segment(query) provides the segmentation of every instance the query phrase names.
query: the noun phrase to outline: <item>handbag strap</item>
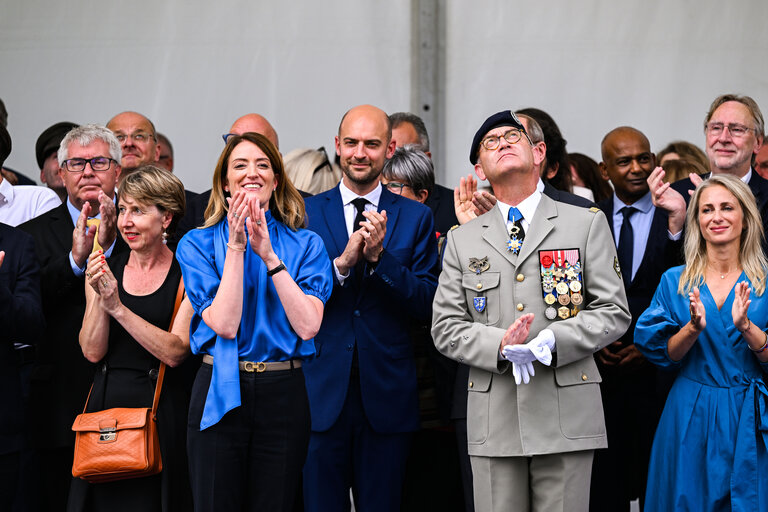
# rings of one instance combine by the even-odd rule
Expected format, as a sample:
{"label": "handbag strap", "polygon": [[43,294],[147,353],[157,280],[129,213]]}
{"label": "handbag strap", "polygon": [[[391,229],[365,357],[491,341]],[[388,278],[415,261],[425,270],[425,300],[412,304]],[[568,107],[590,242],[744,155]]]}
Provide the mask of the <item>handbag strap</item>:
{"label": "handbag strap", "polygon": [[[156,420],[156,413],[165,373],[166,367],[165,363],[161,361],[159,368],[157,381],[153,400],[152,411],[152,418]],[[171,331],[176,317],[185,294],[183,279],[180,279],[174,306],[174,308],[168,331]]]}
{"label": "handbag strap", "polygon": [[[161,362],[159,368],[156,386],[153,398],[152,413],[153,420],[156,419],[156,413],[165,373],[166,365],[165,363]],[[183,279],[180,280],[175,300],[174,308],[168,331],[172,329],[174,322],[182,301],[185,295],[185,289]],[[83,413],[85,415],[87,408],[93,388],[93,383],[92,383],[84,406]]]}

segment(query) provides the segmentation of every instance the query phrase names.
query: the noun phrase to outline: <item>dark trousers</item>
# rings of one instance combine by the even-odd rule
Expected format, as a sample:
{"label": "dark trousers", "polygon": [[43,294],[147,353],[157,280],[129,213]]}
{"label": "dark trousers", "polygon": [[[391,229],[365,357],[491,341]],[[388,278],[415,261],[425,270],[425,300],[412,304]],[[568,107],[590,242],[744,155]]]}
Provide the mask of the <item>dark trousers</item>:
{"label": "dark trousers", "polygon": [[195,511],[292,511],[299,491],[302,466],[306,455],[310,424],[309,408],[302,369],[256,373],[240,372],[241,406],[230,411],[216,424],[202,431],[199,427],[212,373],[212,367],[204,363],[198,372],[192,391],[189,415],[187,448]]}
{"label": "dark trousers", "polygon": [[312,432],[304,472],[304,499],[306,512],[341,512],[350,510],[349,490],[352,489],[356,510],[363,512],[387,512],[400,510],[403,482],[412,433],[379,433],[373,430],[366,417],[360,393],[359,380],[352,378],[345,402],[337,422],[326,432]]}
{"label": "dark trousers", "polygon": [[20,461],[20,455],[19,451],[0,455],[0,509],[13,503],[14,499],[16,495],[19,481]]}

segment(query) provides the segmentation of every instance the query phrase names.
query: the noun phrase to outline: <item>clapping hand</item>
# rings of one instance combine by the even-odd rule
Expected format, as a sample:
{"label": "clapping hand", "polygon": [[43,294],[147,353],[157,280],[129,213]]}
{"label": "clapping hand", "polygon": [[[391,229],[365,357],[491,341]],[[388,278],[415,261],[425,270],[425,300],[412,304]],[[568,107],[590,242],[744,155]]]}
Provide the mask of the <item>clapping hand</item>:
{"label": "clapping hand", "polygon": [[691,317],[690,322],[695,331],[702,332],[706,325],[706,312],[700,298],[700,291],[698,287],[694,287],[692,292],[689,293],[689,299],[690,303],[689,308]]}
{"label": "clapping hand", "polygon": [[735,288],[735,296],[732,308],[732,315],[733,323],[741,333],[749,327],[749,321],[747,317],[748,308],[751,303],[750,295],[751,290],[746,282],[743,281],[738,283]]}
{"label": "clapping hand", "polygon": [[117,282],[108,265],[102,250],[97,250],[90,255],[86,269],[86,276],[88,283],[100,298],[101,307],[109,314],[113,314],[118,310],[121,305],[117,287]]}

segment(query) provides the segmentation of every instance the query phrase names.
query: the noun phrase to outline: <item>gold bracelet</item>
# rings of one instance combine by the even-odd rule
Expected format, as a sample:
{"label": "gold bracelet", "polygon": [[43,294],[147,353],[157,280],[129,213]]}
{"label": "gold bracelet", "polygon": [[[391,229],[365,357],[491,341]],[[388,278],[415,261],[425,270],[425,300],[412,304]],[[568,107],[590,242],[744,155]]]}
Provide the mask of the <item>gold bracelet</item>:
{"label": "gold bracelet", "polygon": [[246,252],[246,251],[245,247],[239,247],[231,245],[228,241],[227,243],[227,247],[235,251],[240,252]]}
{"label": "gold bracelet", "polygon": [[747,316],[747,327],[743,330],[741,330],[737,328],[738,331],[743,334],[750,329],[751,323],[750,319]]}

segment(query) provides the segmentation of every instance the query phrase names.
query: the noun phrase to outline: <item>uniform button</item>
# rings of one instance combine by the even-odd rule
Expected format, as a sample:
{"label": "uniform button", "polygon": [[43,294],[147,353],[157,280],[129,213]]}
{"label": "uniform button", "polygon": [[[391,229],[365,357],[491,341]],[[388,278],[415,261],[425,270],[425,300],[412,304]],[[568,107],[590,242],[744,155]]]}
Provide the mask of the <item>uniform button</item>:
{"label": "uniform button", "polygon": [[360,313],[359,310],[355,310],[353,313],[354,316],[356,317],[360,317]]}
{"label": "uniform button", "polygon": [[523,274],[518,274],[516,277],[517,281],[520,282],[524,281],[525,277]]}
{"label": "uniform button", "polygon": [[588,380],[588,376],[587,375],[583,373],[581,376],[581,377],[583,381],[587,381]]}
{"label": "uniform button", "polygon": [[455,342],[450,342],[450,347],[454,347],[455,346]]}
{"label": "uniform button", "polygon": [[524,309],[524,305],[522,303],[518,303],[516,307],[518,311],[523,311]]}
{"label": "uniform button", "polygon": [[481,283],[477,283],[476,288],[479,290],[483,288],[483,284]]}
{"label": "uniform button", "polygon": [[464,360],[464,358],[460,356],[459,359],[458,357],[459,362],[463,362]]}
{"label": "uniform button", "polygon": [[469,388],[473,388],[473,381],[470,381],[468,384]]}

